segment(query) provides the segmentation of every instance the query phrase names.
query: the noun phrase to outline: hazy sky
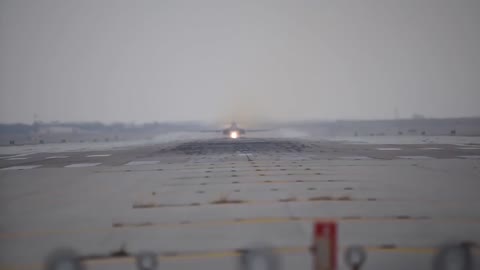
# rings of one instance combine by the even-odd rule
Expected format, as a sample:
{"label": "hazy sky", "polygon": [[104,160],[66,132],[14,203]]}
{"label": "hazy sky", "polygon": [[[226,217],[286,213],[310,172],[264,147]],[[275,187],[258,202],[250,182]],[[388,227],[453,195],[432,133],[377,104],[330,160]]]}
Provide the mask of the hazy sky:
{"label": "hazy sky", "polygon": [[40,120],[81,121],[93,120],[129,122],[191,120],[228,121],[232,119],[277,119],[393,118],[396,106],[401,117],[410,117],[414,112],[434,117],[480,115],[480,0],[420,0],[284,1],[174,0],[170,1],[92,0],[0,0],[0,122],[32,122],[34,113],[38,114]]}

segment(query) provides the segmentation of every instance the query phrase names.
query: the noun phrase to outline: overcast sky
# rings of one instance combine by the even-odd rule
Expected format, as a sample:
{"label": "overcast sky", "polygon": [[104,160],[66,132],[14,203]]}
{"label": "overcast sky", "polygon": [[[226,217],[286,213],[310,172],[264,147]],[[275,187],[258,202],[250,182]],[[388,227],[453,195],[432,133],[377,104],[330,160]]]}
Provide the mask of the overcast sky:
{"label": "overcast sky", "polygon": [[32,122],[35,112],[40,120],[129,122],[193,120],[224,121],[250,119],[296,120],[301,119],[338,119],[393,118],[396,107],[400,117],[409,117],[415,112],[431,117],[480,116],[480,0],[420,0],[284,1],[174,0],[170,1],[92,0],[0,0],[0,122]]}

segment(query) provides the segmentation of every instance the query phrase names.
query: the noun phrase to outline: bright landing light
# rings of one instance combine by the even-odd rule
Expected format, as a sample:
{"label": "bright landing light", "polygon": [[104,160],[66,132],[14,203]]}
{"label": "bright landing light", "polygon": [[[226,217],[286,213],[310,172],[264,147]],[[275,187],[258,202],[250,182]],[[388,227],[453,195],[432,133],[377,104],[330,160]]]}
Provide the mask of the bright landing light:
{"label": "bright landing light", "polygon": [[236,131],[232,131],[230,134],[230,138],[234,139],[238,138],[238,133]]}

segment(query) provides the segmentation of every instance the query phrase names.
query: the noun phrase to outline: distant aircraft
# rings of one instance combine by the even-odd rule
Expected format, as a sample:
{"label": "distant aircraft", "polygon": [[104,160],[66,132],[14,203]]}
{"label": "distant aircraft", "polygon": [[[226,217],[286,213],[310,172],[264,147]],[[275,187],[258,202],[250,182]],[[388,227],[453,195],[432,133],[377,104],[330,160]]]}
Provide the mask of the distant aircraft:
{"label": "distant aircraft", "polygon": [[239,128],[239,127],[236,122],[232,122],[228,128],[226,128],[219,130],[201,130],[201,132],[213,132],[217,133],[221,132],[223,135],[227,135],[229,138],[234,139],[241,137],[241,135],[245,135],[248,130],[249,133],[254,132],[259,132],[270,131],[273,129],[247,129]]}
{"label": "distant aircraft", "polygon": [[244,129],[239,128],[235,122],[232,122],[230,127],[227,128],[222,131],[224,135],[228,135],[229,137],[233,139],[237,139],[240,135],[244,135],[246,133]]}

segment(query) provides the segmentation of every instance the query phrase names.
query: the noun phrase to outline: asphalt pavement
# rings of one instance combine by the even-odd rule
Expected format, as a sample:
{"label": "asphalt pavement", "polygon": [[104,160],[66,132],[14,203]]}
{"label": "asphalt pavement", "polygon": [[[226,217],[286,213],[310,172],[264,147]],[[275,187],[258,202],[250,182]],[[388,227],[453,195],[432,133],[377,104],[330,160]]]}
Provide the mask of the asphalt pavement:
{"label": "asphalt pavement", "polygon": [[[466,241],[480,244],[480,145],[450,144],[362,144],[337,141],[278,138],[242,138],[235,140],[219,138],[131,147],[127,149],[6,155],[0,156],[0,269],[41,269],[46,256],[56,248],[69,247],[83,257],[88,269],[134,269],[133,256],[143,251],[151,251],[158,255],[160,269],[238,269],[238,258],[241,250],[254,246],[270,246],[280,258],[283,269],[312,269],[312,259],[309,249],[312,242],[312,225],[317,220],[337,221],[339,228],[339,269],[346,269],[341,253],[350,245],[364,246],[369,257],[363,269],[431,269],[432,258],[442,244]],[[475,250],[475,260],[479,260],[479,251]]]}

